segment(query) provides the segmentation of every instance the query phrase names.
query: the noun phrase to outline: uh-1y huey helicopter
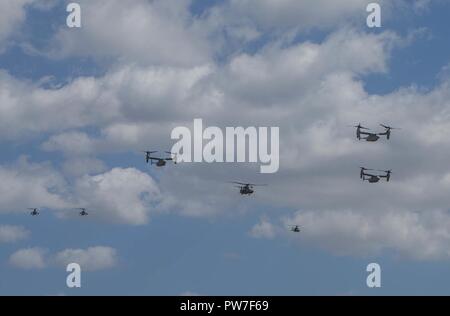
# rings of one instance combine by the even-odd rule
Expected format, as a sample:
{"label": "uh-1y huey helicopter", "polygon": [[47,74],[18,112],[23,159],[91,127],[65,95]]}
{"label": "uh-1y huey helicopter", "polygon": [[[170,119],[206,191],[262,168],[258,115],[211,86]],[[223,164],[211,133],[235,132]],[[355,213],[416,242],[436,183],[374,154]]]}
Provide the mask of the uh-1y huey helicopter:
{"label": "uh-1y huey helicopter", "polygon": [[390,140],[392,130],[398,130],[401,128],[396,128],[389,126],[381,124],[380,124],[385,130],[384,132],[380,133],[365,132],[362,130],[370,130],[370,129],[363,126],[359,123],[358,125],[354,126],[357,130],[356,131],[356,135],[358,140],[364,139],[368,142],[377,142],[380,138],[380,136],[386,136],[387,140]]}
{"label": "uh-1y huey helicopter", "polygon": [[[360,178],[364,181],[368,181],[370,183],[378,183],[382,178],[386,179],[386,182],[389,182],[391,177],[392,171],[393,170],[380,170],[368,169],[363,167],[359,167],[361,168],[360,174]],[[365,172],[367,171],[376,171],[383,172],[386,174],[384,175],[376,175],[368,173]]]}
{"label": "uh-1y huey helicopter", "polygon": [[143,151],[146,155],[145,159],[147,164],[150,162],[152,166],[154,164],[158,167],[162,167],[166,166],[167,162],[171,161],[175,164],[177,164],[177,158],[175,153],[173,153],[166,151],[165,153],[170,155],[172,156],[165,158],[155,157],[151,156],[159,151]]}
{"label": "uh-1y huey helicopter", "polygon": [[241,195],[250,195],[254,194],[254,187],[257,186],[266,186],[266,184],[257,184],[247,183],[235,182],[231,182],[232,184],[236,184],[236,187],[239,188],[239,191]]}

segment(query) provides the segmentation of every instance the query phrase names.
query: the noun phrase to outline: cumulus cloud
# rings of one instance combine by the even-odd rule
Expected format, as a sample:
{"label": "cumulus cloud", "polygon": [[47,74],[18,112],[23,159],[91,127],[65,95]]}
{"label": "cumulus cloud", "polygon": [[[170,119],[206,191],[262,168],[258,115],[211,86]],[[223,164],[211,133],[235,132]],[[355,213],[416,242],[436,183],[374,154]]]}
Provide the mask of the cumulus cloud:
{"label": "cumulus cloud", "polygon": [[0,183],[0,213],[25,212],[27,208],[34,207],[61,208],[67,206],[66,202],[62,196],[66,189],[66,181],[49,163],[31,163],[25,157],[21,157],[14,165],[0,165],[0,177],[2,180]]}
{"label": "cumulus cloud", "polygon": [[24,22],[26,18],[27,12],[27,8],[32,7],[42,10],[47,10],[51,8],[56,4],[56,0],[16,0],[14,1],[0,1],[0,11],[2,13],[0,17],[0,53],[6,48],[10,41],[14,41],[13,40],[14,35],[20,34],[21,26]]}
{"label": "cumulus cloud", "polygon": [[[241,48],[243,44],[250,42],[265,36],[270,36],[278,40],[290,42],[299,34],[306,34],[313,30],[327,31],[349,26],[361,28],[365,26],[367,15],[366,9],[368,4],[374,2],[369,0],[341,0],[337,6],[335,2],[328,0],[305,0],[301,1],[293,0],[230,0],[221,5],[212,7],[198,23],[208,30],[217,40],[216,45],[221,51],[226,50],[232,53]],[[429,6],[429,1],[423,0],[408,1],[404,0],[393,0],[389,1],[381,0],[376,2],[382,6],[383,22],[394,19],[397,13],[410,14],[424,10]],[[222,39],[224,33],[226,38]]]}
{"label": "cumulus cloud", "polygon": [[[28,162],[26,158],[21,158],[17,163],[11,166],[0,166],[0,175],[3,180],[0,186],[0,212],[6,213],[17,212],[25,214],[27,208],[32,207],[44,208],[56,211],[63,217],[68,216],[67,209],[78,207],[85,207],[92,210],[92,218],[126,224],[139,225],[147,223],[150,212],[156,212],[162,202],[162,197],[158,186],[150,175],[133,168],[123,169],[117,168],[101,173],[94,172],[96,168],[104,169],[103,162],[96,160],[82,159],[74,161],[74,164],[66,165],[68,176],[73,175],[73,183],[68,183],[63,175],[47,163],[36,164]],[[70,160],[65,163],[69,164]]]}
{"label": "cumulus cloud", "polygon": [[52,50],[49,54],[57,57],[78,56],[110,57],[125,61],[138,62],[142,64],[185,66],[199,65],[210,59],[210,49],[204,33],[193,28],[194,21],[189,9],[190,1],[164,0],[149,1],[143,0],[130,1],[110,0],[87,1],[82,0],[77,2],[82,6],[83,27],[75,32],[62,28],[55,36]]}
{"label": "cumulus cloud", "polygon": [[45,257],[46,253],[46,250],[39,248],[29,248],[23,249],[17,251],[10,256],[9,261],[10,265],[20,269],[28,270],[39,269],[44,269],[46,266],[46,261]]}
{"label": "cumulus cloud", "polygon": [[[417,37],[402,38],[390,31],[371,33],[348,25],[347,20],[365,18],[365,0],[345,0],[337,7],[329,1],[230,1],[222,6],[214,6],[199,17],[192,17],[187,2],[171,1],[102,1],[82,1],[84,28],[73,33],[62,29],[56,36],[52,53],[59,56],[111,56],[118,62],[99,77],[81,77],[61,86],[46,88],[32,82],[17,79],[4,71],[0,72],[0,124],[1,140],[17,140],[44,133],[49,136],[40,149],[65,153],[64,177],[47,164],[27,164],[0,167],[0,176],[7,180],[0,191],[0,210],[7,211],[22,209],[30,204],[57,207],[74,204],[90,208],[94,218],[136,225],[146,224],[154,211],[167,208],[189,216],[212,216],[219,213],[234,216],[264,203],[275,208],[312,209],[305,221],[321,228],[305,239],[340,253],[352,253],[350,235],[350,224],[340,224],[328,236],[326,223],[342,215],[355,229],[361,245],[355,247],[357,253],[393,250],[414,258],[446,257],[446,229],[435,219],[441,217],[446,222],[445,211],[449,205],[450,171],[445,160],[450,150],[446,137],[450,128],[449,119],[450,81],[446,78],[430,91],[416,87],[402,87],[383,95],[368,94],[364,79],[366,75],[388,75],[390,55]],[[257,199],[237,200],[235,191],[224,182],[234,180],[257,182],[255,168],[248,165],[181,165],[158,174],[159,186],[149,175],[134,168],[115,168],[109,171],[96,155],[144,149],[154,145],[168,146],[170,131],[174,126],[190,124],[195,117],[205,118],[205,124],[221,126],[281,126],[281,171],[259,182],[270,182],[270,194],[256,194]],[[210,36],[224,30],[239,41],[252,41],[263,34],[269,35],[266,43],[251,50],[235,50],[217,63],[211,55],[217,44]],[[354,131],[346,127],[360,122],[380,130],[379,123],[396,125],[404,129],[394,133],[391,140],[372,144],[356,141]],[[392,182],[372,186],[359,180],[359,168],[361,164],[378,169],[395,169]],[[338,27],[320,40],[299,42],[292,40],[297,32],[317,28],[326,30]],[[417,230],[404,233],[420,244],[430,243],[431,250],[416,252],[389,224],[389,220],[397,223],[401,232],[410,226]],[[253,236],[273,238],[276,228],[265,218],[250,231]],[[382,227],[383,237],[367,227]],[[416,1],[417,7],[425,7],[428,1]],[[230,44],[226,38],[219,36],[218,40]],[[395,1],[395,5],[403,5],[405,1]],[[382,209],[383,217],[374,216]]]}
{"label": "cumulus cloud", "polygon": [[264,217],[262,218],[261,218],[260,222],[253,227],[250,232],[250,235],[255,238],[262,238],[273,239],[276,235],[276,229],[274,225],[265,217]]}
{"label": "cumulus cloud", "polygon": [[[22,137],[30,137],[40,132],[55,132],[86,127],[104,127],[115,124],[121,124],[133,122],[166,122],[177,118],[182,113],[188,114],[197,109],[191,99],[195,92],[197,83],[213,71],[209,65],[199,67],[189,68],[169,68],[125,66],[113,69],[100,78],[86,77],[77,78],[68,84],[58,88],[47,89],[26,81],[16,79],[4,71],[0,71],[0,130],[2,140],[13,140]],[[71,131],[62,135],[53,137],[44,145],[44,149],[52,150],[56,149],[75,150],[77,145],[81,146],[79,150],[89,150],[91,145],[82,133]],[[70,148],[71,144],[76,147]]]}
{"label": "cumulus cloud", "polygon": [[71,263],[76,263],[80,265],[82,270],[88,271],[92,271],[108,269],[115,267],[117,263],[117,251],[113,248],[109,247],[97,246],[95,247],[90,247],[86,249],[66,249],[62,251],[55,254],[53,260],[56,264],[64,267]]}
{"label": "cumulus cloud", "polygon": [[88,207],[93,210],[92,216],[112,221],[117,222],[135,225],[141,225],[147,223],[150,212],[155,210],[161,198],[160,192],[158,187],[154,180],[148,175],[133,168],[123,169],[119,168],[115,168],[110,171],[102,174],[92,176],[86,175],[76,181],[75,188],[75,193],[79,204]]}
{"label": "cumulus cloud", "polygon": [[356,255],[360,256],[379,255],[383,250],[411,258],[422,260],[450,259],[450,215],[447,211],[429,210],[425,212],[418,212],[402,210],[392,211],[381,210],[377,213],[366,213],[354,210],[346,211],[311,211],[297,212],[290,218],[286,219],[284,223],[295,222],[301,223],[303,229],[301,235],[301,242],[316,245],[339,255]]}
{"label": "cumulus cloud", "polygon": [[62,168],[65,174],[72,178],[76,178],[81,177],[87,175],[91,175],[103,173],[107,170],[107,167],[103,161],[95,158],[85,157],[69,157],[63,164]]}
{"label": "cumulus cloud", "polygon": [[0,225],[0,243],[11,243],[19,241],[27,238],[30,234],[30,232],[23,227],[21,226],[4,225]]}
{"label": "cumulus cloud", "polygon": [[9,263],[16,268],[27,270],[42,269],[54,266],[66,267],[70,263],[78,263],[84,271],[95,271],[107,269],[110,269],[116,266],[118,258],[116,249],[110,247],[98,246],[82,249],[66,249],[51,255],[47,250],[40,248],[34,248],[20,249],[12,254],[9,259]]}
{"label": "cumulus cloud", "polygon": [[42,148],[47,151],[59,151],[71,156],[75,155],[80,156],[89,154],[94,152],[95,143],[91,140],[87,134],[79,132],[68,132],[61,134],[52,136],[52,137],[43,144],[42,143]]}

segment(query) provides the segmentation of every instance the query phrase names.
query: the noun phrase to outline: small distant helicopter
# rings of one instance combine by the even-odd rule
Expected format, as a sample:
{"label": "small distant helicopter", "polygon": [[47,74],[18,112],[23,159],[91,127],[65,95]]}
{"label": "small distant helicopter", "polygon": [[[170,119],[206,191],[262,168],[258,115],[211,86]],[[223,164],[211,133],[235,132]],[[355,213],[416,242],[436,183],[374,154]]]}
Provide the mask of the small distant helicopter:
{"label": "small distant helicopter", "polygon": [[242,195],[250,195],[254,194],[254,187],[257,186],[266,186],[266,184],[257,184],[247,183],[235,182],[231,182],[232,184],[236,184],[236,187],[239,188],[241,196]]}
{"label": "small distant helicopter", "polygon": [[151,155],[159,152],[157,151],[144,151],[144,152],[146,155],[145,159],[147,164],[150,162],[152,166],[154,164],[158,167],[165,167],[168,161],[172,161],[175,164],[177,164],[176,154],[167,151],[164,153],[171,155],[171,156],[167,158],[154,157]]}
{"label": "small distant helicopter", "polygon": [[29,208],[27,209],[33,211],[29,214],[32,216],[36,216],[40,215],[39,209],[37,208]]}
{"label": "small distant helicopter", "polygon": [[[368,181],[370,183],[378,183],[382,178],[386,179],[386,182],[389,182],[391,177],[392,171],[393,170],[380,170],[368,169],[363,167],[359,167],[361,168],[360,174],[360,178],[364,181]],[[376,171],[383,172],[386,174],[384,175],[376,175],[368,173],[365,172],[367,171]]]}
{"label": "small distant helicopter", "polygon": [[88,213],[86,208],[76,208],[76,210],[80,210],[80,211],[79,215],[82,216],[87,216],[90,214]]}
{"label": "small distant helicopter", "polygon": [[289,228],[290,226],[290,231],[292,232],[299,233],[300,231],[299,225],[290,225]]}
{"label": "small distant helicopter", "polygon": [[357,130],[356,131],[356,135],[358,140],[364,139],[368,142],[377,142],[380,138],[380,136],[386,136],[387,140],[390,140],[392,130],[398,130],[401,128],[396,128],[389,126],[381,124],[380,124],[385,130],[384,132],[380,133],[365,132],[361,130],[370,130],[370,129],[363,126],[359,123],[358,125],[354,126]]}

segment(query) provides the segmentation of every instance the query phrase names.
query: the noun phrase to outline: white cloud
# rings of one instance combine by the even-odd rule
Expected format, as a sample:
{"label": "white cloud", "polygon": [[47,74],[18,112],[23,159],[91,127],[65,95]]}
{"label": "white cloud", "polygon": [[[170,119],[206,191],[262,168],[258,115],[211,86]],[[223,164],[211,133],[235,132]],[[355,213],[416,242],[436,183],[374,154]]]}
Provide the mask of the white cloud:
{"label": "white cloud", "polygon": [[54,255],[53,261],[58,265],[60,265],[64,267],[71,263],[76,263],[80,265],[82,271],[94,271],[108,269],[115,267],[117,263],[117,251],[113,248],[109,247],[98,246],[94,247],[90,247],[86,249],[66,249]]}
{"label": "white cloud", "polygon": [[153,179],[148,175],[133,168],[123,169],[119,168],[115,168],[110,171],[105,173],[93,176],[86,175],[76,181],[75,188],[75,195],[78,200],[78,204],[87,207],[92,210],[92,216],[105,220],[135,225],[141,225],[146,223],[149,219],[149,213],[155,210],[161,199],[159,188]]}
{"label": "white cloud", "polygon": [[[196,105],[191,99],[195,92],[197,84],[212,72],[211,66],[206,65],[201,67],[188,68],[152,67],[141,68],[134,66],[124,66],[112,70],[100,78],[86,77],[78,78],[63,87],[51,89],[46,89],[25,81],[17,80],[5,72],[0,70],[0,125],[1,139],[12,140],[27,136],[31,137],[40,132],[56,132],[91,126],[102,127],[112,124],[135,122],[164,122],[197,110]],[[89,150],[91,145],[81,132],[71,132],[53,138],[43,147],[49,149],[63,149],[68,150],[70,145],[83,145],[83,151]]]}
{"label": "white cloud", "polygon": [[48,10],[52,8],[56,4],[56,0],[15,0],[13,1],[0,1],[0,12],[2,13],[0,16],[0,54],[7,47],[10,41],[14,41],[14,36],[20,34],[22,24],[25,22],[28,7],[32,6],[37,9],[44,10]]}
{"label": "white cloud", "polygon": [[95,147],[95,143],[91,140],[87,134],[79,132],[69,132],[61,134],[52,136],[49,140],[42,144],[42,149],[49,151],[60,151],[65,153],[70,156],[77,155],[84,155],[89,154],[93,152]]}
{"label": "white cloud", "polygon": [[81,177],[85,175],[90,175],[104,173],[107,169],[107,167],[103,161],[95,158],[81,157],[73,157],[67,159],[63,164],[62,168],[65,174],[66,174],[70,177],[75,178]]}
{"label": "white cloud", "polygon": [[0,53],[6,42],[16,31],[20,24],[24,21],[26,14],[25,9],[25,5],[29,4],[33,2],[33,0],[17,0],[15,1],[0,1],[0,12],[3,12],[0,16]]}
{"label": "white cloud", "polygon": [[0,213],[22,212],[24,215],[27,208],[34,207],[61,208],[67,206],[64,200],[61,196],[66,189],[66,183],[63,177],[48,164],[44,164],[30,163],[25,157],[21,157],[16,164],[10,166],[0,165],[0,177],[2,180],[0,184]]}
{"label": "white cloud", "polygon": [[52,266],[65,267],[70,263],[78,263],[84,271],[95,271],[114,268],[118,261],[116,249],[110,247],[98,246],[82,249],[66,249],[54,254],[50,254],[48,251],[41,248],[34,248],[20,249],[12,254],[9,259],[9,263],[16,268],[28,270],[41,269],[47,268]]}
{"label": "white cloud", "polygon": [[361,211],[352,210],[342,211],[332,210],[334,211],[310,211],[298,212],[291,218],[286,219],[285,223],[295,222],[300,223],[303,229],[299,238],[300,242],[316,245],[339,255],[356,255],[361,256],[378,255],[383,251],[390,251],[396,254],[420,260],[450,259],[450,215],[447,211],[429,210],[422,212],[417,212],[401,210],[385,211],[381,210],[377,213],[373,212],[369,213]]}
{"label": "white cloud", "polygon": [[9,263],[13,266],[17,268],[27,270],[40,269],[44,269],[46,266],[46,262],[45,258],[46,250],[39,248],[29,248],[23,249],[17,251],[11,255],[9,259]]}
{"label": "white cloud", "polygon": [[260,222],[253,227],[250,232],[250,235],[255,238],[262,238],[273,239],[276,235],[276,230],[275,226],[266,218],[264,217],[260,219]]}
{"label": "white cloud", "polygon": [[10,243],[19,241],[27,238],[30,234],[30,232],[23,227],[22,226],[0,225],[0,243]]}
{"label": "white cloud", "polygon": [[[383,95],[370,95],[361,79],[368,74],[384,75],[389,72],[389,60],[393,49],[411,42],[390,32],[366,33],[347,26],[347,19],[365,17],[365,1],[345,0],[339,8],[327,1],[230,1],[229,6],[216,8],[194,22],[187,10],[188,4],[172,1],[126,1],[83,2],[83,14],[87,24],[80,32],[62,31],[57,35],[60,56],[83,55],[115,57],[118,63],[102,76],[78,78],[63,86],[50,89],[13,77],[5,72],[0,72],[0,130],[2,140],[15,140],[43,133],[50,135],[41,149],[64,152],[67,159],[63,166],[68,182],[76,184],[68,189],[65,179],[49,165],[0,166],[0,176],[6,180],[0,188],[0,211],[12,211],[35,205],[43,205],[56,208],[74,204],[91,208],[91,217],[135,225],[146,224],[154,211],[170,209],[189,216],[211,216],[233,210],[229,216],[235,216],[262,203],[271,206],[314,210],[307,219],[319,228],[305,240],[339,253],[354,253],[344,245],[352,245],[350,227],[355,226],[360,243],[355,252],[391,250],[416,258],[447,256],[446,231],[435,219],[440,216],[446,223],[445,210],[449,204],[450,172],[445,159],[450,151],[446,136],[450,131],[449,115],[450,83],[445,77],[440,85],[428,91],[414,87],[402,88]],[[108,172],[95,155],[115,152],[146,149],[155,144],[166,147],[172,126],[190,124],[195,117],[202,117],[210,125],[281,126],[281,170],[270,178],[270,194],[257,194],[255,199],[239,200],[236,192],[224,182],[239,179],[251,181],[255,176],[253,166],[183,165],[161,171],[159,187],[150,176],[135,169],[116,168]],[[217,45],[212,39],[208,44],[203,34],[213,34],[222,27],[240,41],[252,40],[263,34],[274,35],[275,40],[253,53],[235,51],[217,65],[213,64],[209,47]],[[372,144],[356,141],[352,130],[346,126],[360,121],[378,129],[378,123],[395,124],[404,129],[395,133],[391,141]],[[373,186],[358,181],[358,168],[361,164],[378,169],[391,168],[395,171],[392,182]],[[292,43],[292,35],[299,30],[334,27],[346,24],[329,34],[323,41]],[[417,232],[406,233],[421,246],[430,241],[431,250],[414,251],[385,218],[398,224],[399,232],[414,226]],[[274,226],[265,218],[251,230],[254,236],[274,237]],[[327,235],[331,220],[338,219],[340,214],[349,222],[340,224]],[[152,33],[143,39],[144,30],[155,27],[161,34]],[[383,237],[370,227],[377,225],[382,228]],[[94,128],[98,136],[86,132],[83,128]],[[215,26],[210,17],[220,18]],[[384,218],[375,216],[382,209]],[[441,234],[432,233],[435,226]],[[130,16],[136,23],[128,23]]]}
{"label": "white cloud", "polygon": [[[368,14],[366,8],[368,4],[374,2],[370,0],[340,0],[338,6],[335,1],[325,0],[231,0],[208,11],[204,20],[197,22],[206,28],[218,38],[223,33],[227,34],[226,43],[221,46],[233,45],[233,39],[242,42],[250,41],[261,36],[271,35],[278,39],[292,40],[299,32],[304,34],[312,30],[329,30],[336,29],[350,25],[361,29],[365,27],[366,18]],[[397,13],[406,14],[413,14],[428,7],[430,1],[424,0],[409,1],[405,0],[376,1],[381,5],[383,21],[395,19]]]}
{"label": "white cloud", "polygon": [[138,62],[142,64],[186,66],[198,65],[210,60],[210,48],[202,31],[193,29],[193,18],[189,11],[190,1],[164,0],[147,1],[143,0],[128,1],[112,0],[103,0],[91,1],[81,0],[83,24],[82,28],[74,32],[64,27],[55,35],[52,56],[64,57],[76,55],[80,56],[111,57],[124,61]]}

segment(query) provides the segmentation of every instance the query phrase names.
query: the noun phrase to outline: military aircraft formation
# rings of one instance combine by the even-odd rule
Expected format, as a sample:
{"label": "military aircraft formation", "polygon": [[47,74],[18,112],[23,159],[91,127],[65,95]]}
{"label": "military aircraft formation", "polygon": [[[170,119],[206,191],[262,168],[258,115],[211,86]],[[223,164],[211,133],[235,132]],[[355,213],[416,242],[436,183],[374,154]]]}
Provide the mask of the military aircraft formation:
{"label": "military aircraft formation", "polygon": [[[377,142],[382,136],[386,136],[387,141],[391,139],[392,130],[397,130],[400,128],[396,128],[382,124],[379,125],[384,128],[384,132],[369,132],[370,129],[363,126],[359,123],[358,125],[352,127],[356,128],[356,136],[358,140],[364,140],[368,142]],[[146,150],[142,151],[145,155],[145,162],[158,167],[165,167],[169,161],[174,164],[177,164],[177,154],[167,151],[164,152],[165,156],[155,156],[159,152]],[[377,183],[384,179],[389,182],[392,174],[392,170],[378,170],[360,167],[360,179],[369,183]],[[250,196],[255,194],[255,187],[267,186],[267,184],[258,184],[233,181],[229,182],[239,189],[239,193],[243,196]],[[40,215],[40,208],[27,208],[31,211],[30,216],[36,216]],[[296,233],[300,232],[300,225],[288,225],[290,231]],[[89,214],[86,208],[74,208],[78,210],[80,216],[88,216]],[[380,172],[384,174],[376,174],[372,172]]]}
{"label": "military aircraft formation", "polygon": [[[392,171],[390,170],[378,170],[368,169],[363,167],[359,167],[361,168],[360,174],[360,178],[364,181],[368,181],[370,183],[378,183],[381,179],[385,178],[386,182],[389,182],[391,177]],[[377,175],[369,173],[366,173],[366,171],[374,171],[383,172],[386,174],[384,175]]]}

